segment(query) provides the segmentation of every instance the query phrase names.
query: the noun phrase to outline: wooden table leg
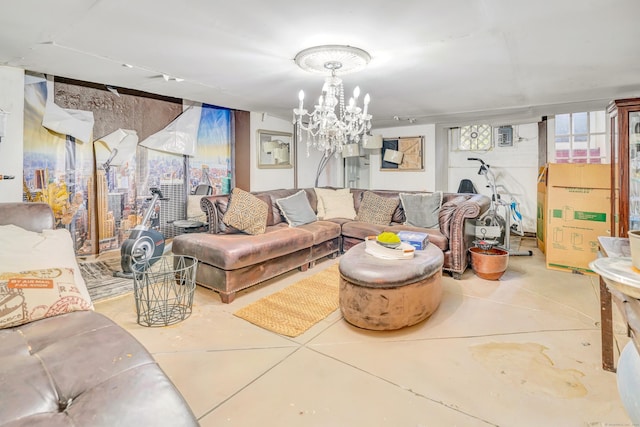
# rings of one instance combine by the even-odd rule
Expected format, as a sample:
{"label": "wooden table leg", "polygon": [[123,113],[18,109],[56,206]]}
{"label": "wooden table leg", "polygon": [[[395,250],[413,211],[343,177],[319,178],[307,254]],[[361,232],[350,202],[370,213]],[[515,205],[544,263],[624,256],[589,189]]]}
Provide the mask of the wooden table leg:
{"label": "wooden table leg", "polygon": [[601,335],[602,357],[602,366],[605,371],[616,372],[614,361],[614,342],[613,327],[612,298],[610,293],[604,280],[600,276],[600,296],[601,318]]}

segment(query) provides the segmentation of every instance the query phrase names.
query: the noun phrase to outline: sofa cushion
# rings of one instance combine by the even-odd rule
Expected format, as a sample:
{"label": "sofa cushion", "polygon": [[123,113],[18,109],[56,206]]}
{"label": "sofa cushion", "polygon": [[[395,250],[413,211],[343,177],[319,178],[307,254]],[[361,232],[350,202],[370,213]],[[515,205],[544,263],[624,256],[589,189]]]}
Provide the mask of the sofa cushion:
{"label": "sofa cushion", "polygon": [[234,270],[253,265],[301,250],[310,249],[313,244],[313,234],[298,227],[290,227],[282,223],[277,225],[267,227],[265,233],[258,235],[234,234],[218,234],[198,233],[178,235],[173,239],[173,252],[177,255],[187,255],[196,257],[199,261],[224,270]]}
{"label": "sofa cushion", "polygon": [[317,221],[300,226],[300,228],[306,231],[311,233],[313,237],[313,245],[324,243],[323,242],[340,237],[341,233],[341,226],[337,223],[329,221],[319,220]]}
{"label": "sofa cushion", "polygon": [[277,205],[290,226],[294,227],[310,223],[317,220],[316,214],[311,207],[305,191],[301,189],[300,191],[290,196],[276,200]]}
{"label": "sofa cushion", "polygon": [[368,191],[363,194],[364,195],[355,219],[358,221],[381,225],[390,225],[394,213],[398,205],[398,200],[393,198],[389,198],[376,195],[372,192]]}
{"label": "sofa cushion", "polygon": [[40,320],[12,328],[0,330],[0,383],[2,394],[0,401],[0,426],[198,426],[197,422],[185,401],[148,352],[132,335],[101,314],[91,311],[78,311]]}
{"label": "sofa cushion", "polygon": [[399,195],[404,212],[406,220],[403,224],[412,226],[428,228],[439,228],[439,212],[442,202],[442,192],[438,192],[431,193],[400,193]]}
{"label": "sofa cushion", "polygon": [[341,218],[354,219],[356,216],[356,212],[354,208],[353,197],[349,189],[343,189],[347,191],[336,191],[315,193],[318,195],[318,219],[324,219]]}
{"label": "sofa cushion", "polygon": [[227,225],[253,235],[264,233],[266,229],[268,216],[268,204],[250,193],[238,188],[234,188],[230,197],[229,206],[223,217],[223,222]]}

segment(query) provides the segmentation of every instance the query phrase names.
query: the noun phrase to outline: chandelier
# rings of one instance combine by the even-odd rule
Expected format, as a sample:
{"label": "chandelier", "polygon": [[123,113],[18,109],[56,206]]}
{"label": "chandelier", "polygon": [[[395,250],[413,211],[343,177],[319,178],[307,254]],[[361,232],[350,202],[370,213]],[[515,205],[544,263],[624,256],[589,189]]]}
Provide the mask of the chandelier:
{"label": "chandelier", "polygon": [[304,107],[304,91],[300,91],[298,96],[299,102],[298,108],[294,109],[294,124],[296,124],[298,141],[302,131],[307,131],[307,155],[311,146],[325,153],[323,158],[327,158],[332,154],[337,155],[342,152],[345,145],[352,144],[366,143],[371,125],[371,116],[368,112],[370,97],[367,93],[363,99],[363,107],[358,106],[360,91],[359,87],[355,88],[349,101],[345,105],[344,90],[342,79],[337,76],[361,70],[368,64],[371,58],[364,50],[349,46],[333,45],[325,45],[306,49],[298,53],[295,58],[296,64],[306,71],[327,75],[319,99],[312,112],[308,112]]}

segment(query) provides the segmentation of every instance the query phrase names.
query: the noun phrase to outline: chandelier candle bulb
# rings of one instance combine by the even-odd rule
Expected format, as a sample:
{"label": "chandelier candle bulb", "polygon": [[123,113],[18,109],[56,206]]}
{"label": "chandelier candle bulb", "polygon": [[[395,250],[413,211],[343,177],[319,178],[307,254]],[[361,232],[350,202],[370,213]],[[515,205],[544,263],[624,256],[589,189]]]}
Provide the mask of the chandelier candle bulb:
{"label": "chandelier candle bulb", "polygon": [[303,109],[304,93],[304,92],[305,91],[301,90],[300,91],[298,95],[299,101],[299,107],[300,113]]}

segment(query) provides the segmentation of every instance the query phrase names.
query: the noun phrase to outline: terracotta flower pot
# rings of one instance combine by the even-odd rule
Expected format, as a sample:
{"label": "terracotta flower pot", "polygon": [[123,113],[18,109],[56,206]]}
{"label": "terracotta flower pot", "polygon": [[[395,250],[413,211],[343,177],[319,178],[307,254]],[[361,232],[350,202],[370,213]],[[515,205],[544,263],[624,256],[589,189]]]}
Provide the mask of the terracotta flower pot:
{"label": "terracotta flower pot", "polygon": [[483,249],[476,247],[469,248],[471,255],[471,266],[477,276],[484,279],[491,280],[497,280],[503,275],[507,268],[509,255],[508,251],[499,248]]}

